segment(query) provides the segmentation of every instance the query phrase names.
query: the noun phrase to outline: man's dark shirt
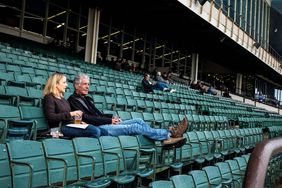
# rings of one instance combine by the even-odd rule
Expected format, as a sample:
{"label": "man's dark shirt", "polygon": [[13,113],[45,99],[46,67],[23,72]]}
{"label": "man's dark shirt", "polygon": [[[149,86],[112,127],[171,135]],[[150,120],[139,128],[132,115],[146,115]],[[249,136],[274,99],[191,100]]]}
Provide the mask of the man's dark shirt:
{"label": "man's dark shirt", "polygon": [[88,96],[84,96],[73,93],[68,99],[69,102],[72,110],[81,110],[83,113],[82,120],[87,123],[90,124],[97,126],[108,124],[110,124],[112,123],[112,119],[108,117],[106,117],[95,107],[94,102],[92,98]]}
{"label": "man's dark shirt", "polygon": [[153,92],[153,87],[154,87],[148,80],[144,79],[142,81],[143,89],[145,93],[149,93]]}

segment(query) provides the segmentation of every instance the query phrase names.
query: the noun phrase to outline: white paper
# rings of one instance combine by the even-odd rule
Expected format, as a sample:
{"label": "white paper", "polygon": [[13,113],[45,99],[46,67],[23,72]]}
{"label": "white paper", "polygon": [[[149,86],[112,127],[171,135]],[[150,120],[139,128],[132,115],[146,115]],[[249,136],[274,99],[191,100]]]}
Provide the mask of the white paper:
{"label": "white paper", "polygon": [[87,128],[89,124],[67,124],[66,126],[75,128],[86,129]]}

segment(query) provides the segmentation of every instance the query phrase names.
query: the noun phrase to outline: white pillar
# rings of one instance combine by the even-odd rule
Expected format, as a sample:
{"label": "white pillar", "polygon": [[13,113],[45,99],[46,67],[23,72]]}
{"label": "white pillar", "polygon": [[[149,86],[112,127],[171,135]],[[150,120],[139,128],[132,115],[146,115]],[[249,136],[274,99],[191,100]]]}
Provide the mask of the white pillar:
{"label": "white pillar", "polygon": [[236,80],[236,93],[241,94],[242,94],[242,74],[237,73]]}
{"label": "white pillar", "polygon": [[197,81],[198,75],[198,70],[199,54],[197,53],[193,53],[192,56],[192,60],[191,73],[191,77],[190,75],[191,81]]}
{"label": "white pillar", "polygon": [[88,16],[87,35],[86,43],[85,56],[85,61],[91,63],[96,64],[97,55],[98,39],[99,30],[100,16],[100,10],[97,8],[89,8]]}

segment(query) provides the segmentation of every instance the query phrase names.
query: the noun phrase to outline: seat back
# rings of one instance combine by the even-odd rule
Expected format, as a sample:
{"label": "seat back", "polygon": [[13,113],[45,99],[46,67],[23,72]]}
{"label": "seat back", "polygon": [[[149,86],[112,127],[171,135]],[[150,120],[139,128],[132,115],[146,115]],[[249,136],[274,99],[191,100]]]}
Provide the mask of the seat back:
{"label": "seat back", "polygon": [[201,145],[199,141],[198,142],[198,138],[196,132],[192,131],[194,132],[188,132],[184,133],[187,135],[187,139],[189,142],[187,143],[190,143],[192,147],[192,155],[193,157],[197,157],[202,155]]}
{"label": "seat back", "polygon": [[12,186],[11,172],[9,162],[8,152],[6,147],[5,144],[0,144],[0,177],[0,183],[1,187],[6,188],[11,188]]}
{"label": "seat back", "polygon": [[[49,178],[49,182],[50,184],[67,182],[68,181],[76,181],[77,179],[77,169],[76,160],[74,152],[73,145],[71,140],[59,139],[46,139],[42,141],[44,147],[45,155],[48,158],[55,158],[60,160],[47,160],[47,165]],[[64,168],[66,168],[67,175],[65,178],[64,175]],[[63,165],[66,164],[62,161],[67,161],[66,166]]]}
{"label": "seat back", "polygon": [[223,162],[219,162],[214,165],[217,166],[219,168],[222,178],[227,179],[232,179],[232,172],[228,164],[229,163]]}
{"label": "seat back", "polygon": [[45,118],[45,116],[42,108],[38,107],[28,106],[21,106],[19,107],[21,119],[24,120],[35,120],[37,126],[36,126],[38,131],[42,131],[50,129],[49,128],[49,126]]}
{"label": "seat back", "polygon": [[181,188],[194,188],[196,187],[194,183],[193,177],[191,175],[187,175],[183,174],[181,175],[177,175],[173,176],[170,178],[173,183],[174,187]]}
{"label": "seat back", "polygon": [[97,138],[79,137],[78,137],[73,139],[73,143],[75,151],[77,158],[78,170],[78,174],[79,178],[90,177],[92,174],[93,170],[92,163],[92,159],[88,157],[80,157],[80,155],[85,155],[90,156],[95,158],[94,163],[94,177],[99,177],[103,175],[104,175],[104,169],[102,155],[101,147],[98,139]]}
{"label": "seat back", "polygon": [[119,141],[117,137],[107,136],[101,136],[99,139],[101,146],[103,154],[104,168],[106,173],[116,172],[119,173],[119,172],[124,170],[125,169],[123,156],[121,146]]}
{"label": "seat back", "polygon": [[247,167],[247,163],[245,158],[241,157],[235,157],[234,159],[238,164],[241,171],[245,172]]}
{"label": "seat back", "polygon": [[220,172],[218,168],[214,166],[207,166],[203,168],[204,169],[201,169],[205,171],[211,185],[212,184],[218,185],[222,183],[222,178]]}
{"label": "seat back", "polygon": [[164,180],[160,180],[156,181],[153,181],[151,185],[152,188],[174,188],[173,183],[172,181]]}
{"label": "seat back", "polygon": [[136,137],[134,136],[120,136],[118,137],[121,145],[124,160],[126,169],[135,169],[138,167],[139,159],[139,145]]}
{"label": "seat back", "polygon": [[197,188],[208,188],[209,186],[209,181],[207,176],[205,172],[201,170],[193,170],[188,173],[193,177],[193,179]]}
{"label": "seat back", "polygon": [[[19,109],[17,107],[5,105],[0,105],[0,119],[11,120],[20,120],[20,116]],[[0,142],[5,142],[7,137],[8,131],[8,123],[0,120],[0,138],[1,138]],[[13,136],[11,135],[10,135],[11,137]]]}
{"label": "seat back", "polygon": [[[19,141],[14,141],[7,143],[7,145],[12,166],[13,187],[42,187],[48,185],[47,176],[47,171],[44,153],[42,143],[37,141],[25,140],[17,140]],[[30,175],[30,168],[26,165],[18,165],[18,162],[27,163],[32,166],[32,172]],[[33,180],[30,182],[30,178]]]}

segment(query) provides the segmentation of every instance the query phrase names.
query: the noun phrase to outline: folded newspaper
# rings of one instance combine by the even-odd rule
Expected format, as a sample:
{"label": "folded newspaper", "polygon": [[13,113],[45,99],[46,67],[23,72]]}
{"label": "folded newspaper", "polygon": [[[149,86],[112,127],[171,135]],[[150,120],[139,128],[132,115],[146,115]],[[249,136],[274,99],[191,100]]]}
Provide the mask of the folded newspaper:
{"label": "folded newspaper", "polygon": [[87,128],[89,124],[67,124],[66,126],[75,128],[86,129]]}

